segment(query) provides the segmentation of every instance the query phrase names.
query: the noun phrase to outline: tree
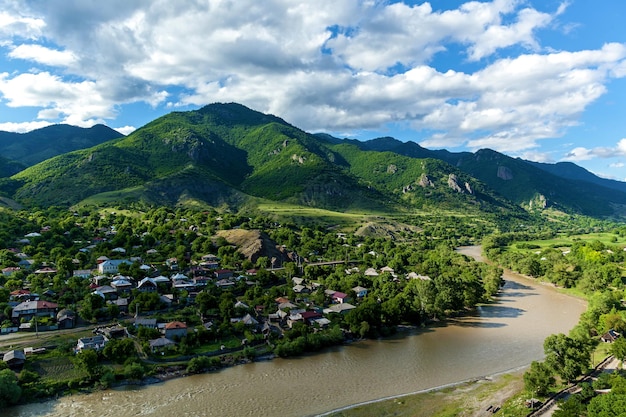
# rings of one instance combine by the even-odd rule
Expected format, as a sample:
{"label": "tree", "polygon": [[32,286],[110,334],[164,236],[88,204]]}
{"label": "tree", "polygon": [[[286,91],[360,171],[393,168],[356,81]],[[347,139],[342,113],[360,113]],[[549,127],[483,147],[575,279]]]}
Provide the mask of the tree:
{"label": "tree", "polygon": [[93,378],[99,374],[98,355],[95,351],[90,349],[86,349],[78,353],[75,357],[75,361],[78,367],[86,372],[89,376]]}
{"label": "tree", "polygon": [[18,380],[14,372],[8,369],[3,369],[5,370],[0,371],[0,407],[4,409],[8,405],[16,404],[19,400],[21,396],[22,390],[18,384]]}
{"label": "tree", "polygon": [[587,417],[606,417],[621,416],[626,414],[626,395],[610,392],[606,394],[595,396],[590,402],[587,408]]}
{"label": "tree", "polygon": [[570,382],[574,380],[588,368],[590,363],[590,355],[589,346],[582,341],[577,339],[571,338],[563,334],[549,336],[544,342],[544,351],[546,355],[546,364],[557,374],[564,380]]}
{"label": "tree", "polygon": [[536,394],[537,395],[544,396],[548,394],[551,387],[555,386],[556,381],[549,367],[544,362],[533,361],[529,370],[523,376],[526,389]]}
{"label": "tree", "polygon": [[102,354],[108,359],[115,362],[119,363],[123,363],[127,359],[136,356],[136,350],[135,345],[133,340],[129,338],[123,339],[114,339],[109,341],[104,348]]}
{"label": "tree", "polygon": [[609,350],[612,355],[616,358],[622,362],[622,368],[624,362],[626,359],[626,339],[623,337],[619,337],[614,341]]}
{"label": "tree", "polygon": [[195,302],[201,314],[204,315],[210,310],[218,307],[218,298],[206,291],[200,291],[195,298]]}

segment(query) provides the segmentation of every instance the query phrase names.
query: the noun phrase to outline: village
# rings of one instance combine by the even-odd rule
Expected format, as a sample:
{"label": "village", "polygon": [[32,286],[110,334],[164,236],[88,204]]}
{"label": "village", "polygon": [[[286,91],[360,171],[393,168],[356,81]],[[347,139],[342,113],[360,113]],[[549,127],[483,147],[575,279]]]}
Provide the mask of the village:
{"label": "village", "polygon": [[386,237],[368,237],[340,231],[284,225],[265,219],[193,211],[169,212],[159,209],[141,213],[117,213],[110,211],[57,212],[47,217],[24,213],[29,218],[13,228],[13,236],[0,251],[0,280],[1,366],[14,371],[26,402],[71,390],[162,380],[175,376],[204,372],[256,360],[299,355],[359,339],[392,335],[399,328],[421,326],[472,307],[496,293],[501,281],[498,268],[481,264],[455,252],[454,248],[425,239],[395,243]]}

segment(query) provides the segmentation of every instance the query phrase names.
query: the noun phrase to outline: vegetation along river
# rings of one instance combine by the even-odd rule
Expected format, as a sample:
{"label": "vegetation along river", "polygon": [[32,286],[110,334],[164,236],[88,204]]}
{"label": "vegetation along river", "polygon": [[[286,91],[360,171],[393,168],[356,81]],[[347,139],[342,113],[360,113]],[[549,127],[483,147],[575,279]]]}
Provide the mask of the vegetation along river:
{"label": "vegetation along river", "polygon": [[[145,387],[128,387],[82,395],[75,395],[44,403],[23,406],[3,411],[2,415],[11,417],[38,416],[103,416],[296,416],[317,415],[354,404],[410,393],[516,369],[543,358],[543,341],[548,335],[561,332],[566,333],[575,325],[586,306],[585,302],[559,293],[547,286],[541,285],[510,272],[505,272],[506,285],[495,303],[478,308],[475,314],[385,340],[370,340],[332,349],[322,353],[298,358],[278,359],[233,367],[214,373],[192,376]],[[480,246],[459,249],[468,256],[480,257]]]}

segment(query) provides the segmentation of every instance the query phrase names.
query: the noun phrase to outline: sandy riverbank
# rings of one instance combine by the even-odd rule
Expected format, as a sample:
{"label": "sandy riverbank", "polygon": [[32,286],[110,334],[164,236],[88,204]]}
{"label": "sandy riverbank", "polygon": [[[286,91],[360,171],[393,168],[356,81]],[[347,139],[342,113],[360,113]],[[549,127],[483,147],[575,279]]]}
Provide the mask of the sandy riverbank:
{"label": "sandy riverbank", "polygon": [[460,417],[475,417],[487,415],[486,409],[501,406],[508,400],[521,393],[524,389],[523,374],[526,368],[488,377],[458,383],[405,395],[392,397],[346,407],[340,410],[335,410],[318,416],[341,417],[350,417],[383,416],[410,417],[417,416],[426,417],[447,416],[452,415]]}

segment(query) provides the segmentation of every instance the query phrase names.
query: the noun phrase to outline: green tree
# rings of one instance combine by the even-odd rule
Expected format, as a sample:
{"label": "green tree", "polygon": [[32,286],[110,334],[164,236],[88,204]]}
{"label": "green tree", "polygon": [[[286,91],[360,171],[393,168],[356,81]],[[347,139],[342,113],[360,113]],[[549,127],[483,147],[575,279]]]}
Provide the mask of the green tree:
{"label": "green tree", "polygon": [[546,355],[546,364],[558,375],[564,380],[570,382],[574,380],[585,371],[588,369],[590,362],[590,355],[589,346],[582,341],[577,339],[571,338],[563,334],[549,336],[544,342],[544,351]]}
{"label": "green tree", "polygon": [[626,394],[610,392],[609,393],[597,396],[592,399],[587,407],[587,417],[610,417],[626,415]]}
{"label": "green tree", "polygon": [[579,395],[573,395],[563,401],[560,401],[557,409],[551,414],[555,417],[575,417],[584,416],[587,408]]}
{"label": "green tree", "polygon": [[14,372],[8,369],[3,369],[5,370],[0,371],[0,405],[3,409],[8,405],[16,404],[19,400],[21,396],[22,392],[21,388],[18,384],[18,380]]}
{"label": "green tree", "polygon": [[94,350],[90,349],[86,349],[78,353],[75,357],[75,362],[78,367],[86,372],[89,376],[93,378],[99,374],[100,368],[98,364],[98,354]]}
{"label": "green tree", "polygon": [[537,395],[544,396],[548,394],[551,387],[555,386],[556,381],[549,367],[544,362],[533,361],[529,370],[525,372],[523,377],[526,389],[536,394]]}
{"label": "green tree", "polygon": [[137,352],[136,351],[135,344],[133,340],[129,338],[123,339],[113,339],[108,342],[104,348],[102,352],[105,358],[118,363],[124,363],[128,358],[135,357]]}
{"label": "green tree", "polygon": [[622,368],[624,362],[626,359],[626,338],[622,337],[618,337],[612,344],[609,350],[609,352],[622,362]]}

